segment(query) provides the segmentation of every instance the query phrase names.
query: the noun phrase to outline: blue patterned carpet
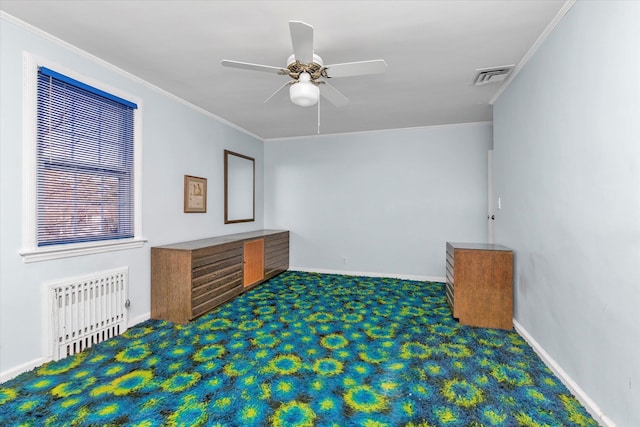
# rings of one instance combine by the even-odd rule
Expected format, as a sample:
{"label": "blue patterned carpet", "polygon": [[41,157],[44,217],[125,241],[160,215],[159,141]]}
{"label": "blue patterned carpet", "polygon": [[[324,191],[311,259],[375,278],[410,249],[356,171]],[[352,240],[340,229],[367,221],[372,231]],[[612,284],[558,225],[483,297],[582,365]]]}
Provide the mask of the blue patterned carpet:
{"label": "blue patterned carpet", "polygon": [[445,299],[444,284],[438,283],[306,273],[286,272],[185,326],[150,320],[128,330],[125,334],[102,343],[76,356],[47,364],[0,385],[0,426],[22,425],[233,426],[258,425],[287,426],[572,426],[598,425],[516,332],[462,326],[453,320]]}

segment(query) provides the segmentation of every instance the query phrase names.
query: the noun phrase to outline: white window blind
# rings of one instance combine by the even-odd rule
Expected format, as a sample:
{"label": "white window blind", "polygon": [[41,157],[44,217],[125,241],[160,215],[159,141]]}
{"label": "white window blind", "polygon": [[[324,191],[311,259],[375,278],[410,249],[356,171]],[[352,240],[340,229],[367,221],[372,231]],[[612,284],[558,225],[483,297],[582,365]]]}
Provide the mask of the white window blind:
{"label": "white window blind", "polygon": [[130,238],[134,237],[134,111],[137,105],[44,67],[40,67],[38,72],[37,105],[37,241],[38,247],[62,244]]}

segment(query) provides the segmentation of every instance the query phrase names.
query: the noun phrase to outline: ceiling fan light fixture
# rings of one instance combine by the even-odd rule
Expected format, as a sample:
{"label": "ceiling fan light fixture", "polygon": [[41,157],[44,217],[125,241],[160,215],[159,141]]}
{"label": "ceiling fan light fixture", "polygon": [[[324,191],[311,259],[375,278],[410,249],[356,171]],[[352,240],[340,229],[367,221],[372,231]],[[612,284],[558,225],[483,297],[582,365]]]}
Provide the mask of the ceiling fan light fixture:
{"label": "ceiling fan light fixture", "polygon": [[319,96],[319,87],[311,82],[311,76],[306,72],[300,74],[298,81],[290,86],[290,99],[294,104],[305,107],[314,105],[317,103]]}
{"label": "ceiling fan light fixture", "polygon": [[383,59],[342,63],[325,66],[321,57],[315,53],[313,49],[314,31],[312,26],[300,21],[289,21],[290,30],[293,52],[288,58],[286,67],[280,67],[227,60],[222,60],[221,64],[228,67],[273,73],[291,78],[263,102],[266,103],[287,86],[289,87],[290,99],[295,105],[304,107],[319,105],[320,90],[318,85],[323,84],[322,94],[325,99],[335,106],[344,106],[349,102],[347,98],[335,88],[328,83],[327,79],[334,77],[355,76],[384,73],[386,69],[386,63]]}

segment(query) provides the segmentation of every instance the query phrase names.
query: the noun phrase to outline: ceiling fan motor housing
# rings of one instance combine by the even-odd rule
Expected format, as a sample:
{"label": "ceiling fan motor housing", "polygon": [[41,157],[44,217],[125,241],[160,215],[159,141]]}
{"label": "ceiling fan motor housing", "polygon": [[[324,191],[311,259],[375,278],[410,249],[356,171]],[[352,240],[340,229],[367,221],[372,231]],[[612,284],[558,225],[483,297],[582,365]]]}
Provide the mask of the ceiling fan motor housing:
{"label": "ceiling fan motor housing", "polygon": [[287,68],[291,77],[297,80],[301,73],[307,73],[311,76],[311,80],[314,81],[321,77],[326,77],[323,73],[324,71],[322,58],[318,55],[314,53],[313,56],[313,62],[306,64],[302,63],[295,59],[295,55],[290,55],[287,61]]}

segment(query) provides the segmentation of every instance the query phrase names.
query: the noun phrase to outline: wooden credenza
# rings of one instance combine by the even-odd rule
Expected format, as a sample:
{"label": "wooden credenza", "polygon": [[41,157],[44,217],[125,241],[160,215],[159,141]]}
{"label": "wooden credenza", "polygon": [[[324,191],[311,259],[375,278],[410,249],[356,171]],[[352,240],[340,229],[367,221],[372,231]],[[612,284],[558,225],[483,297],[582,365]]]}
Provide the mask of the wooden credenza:
{"label": "wooden credenza", "polygon": [[454,317],[462,324],[473,326],[506,329],[512,329],[513,307],[513,253],[509,248],[494,244],[468,243],[458,243],[446,242],[446,296]]}
{"label": "wooden credenza", "polygon": [[277,230],[260,230],[249,232],[183,242],[151,248],[151,318],[166,320],[178,323],[185,323],[205,313],[251,288],[289,269],[289,232]]}

